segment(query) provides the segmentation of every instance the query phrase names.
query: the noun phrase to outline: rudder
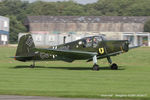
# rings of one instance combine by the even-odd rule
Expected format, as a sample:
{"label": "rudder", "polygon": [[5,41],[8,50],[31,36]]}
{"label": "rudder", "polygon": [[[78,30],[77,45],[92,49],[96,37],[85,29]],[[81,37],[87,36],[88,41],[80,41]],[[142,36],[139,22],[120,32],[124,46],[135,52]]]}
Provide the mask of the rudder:
{"label": "rudder", "polygon": [[28,35],[23,35],[20,39],[18,45],[16,53],[16,56],[20,56],[25,57],[34,56],[34,52],[33,48],[35,48],[35,45],[32,37],[31,34],[26,34]]}

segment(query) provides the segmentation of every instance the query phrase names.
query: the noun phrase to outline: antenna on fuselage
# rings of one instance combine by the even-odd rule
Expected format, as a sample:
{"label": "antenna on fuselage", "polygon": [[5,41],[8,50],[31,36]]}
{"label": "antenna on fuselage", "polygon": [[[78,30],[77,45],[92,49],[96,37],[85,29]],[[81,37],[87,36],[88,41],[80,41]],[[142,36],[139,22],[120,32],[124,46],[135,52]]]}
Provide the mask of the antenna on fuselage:
{"label": "antenna on fuselage", "polygon": [[64,36],[63,39],[63,44],[67,43],[66,42],[66,36]]}

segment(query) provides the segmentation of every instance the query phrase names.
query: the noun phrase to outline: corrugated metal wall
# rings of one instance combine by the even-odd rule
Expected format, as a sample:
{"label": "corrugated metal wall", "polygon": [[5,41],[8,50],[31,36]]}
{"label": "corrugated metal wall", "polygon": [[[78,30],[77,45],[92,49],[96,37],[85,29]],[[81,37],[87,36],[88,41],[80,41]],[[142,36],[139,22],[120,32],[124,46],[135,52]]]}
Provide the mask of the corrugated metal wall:
{"label": "corrugated metal wall", "polygon": [[34,31],[38,32],[39,31],[49,31],[47,32],[51,33],[55,31],[64,32],[81,32],[79,31],[84,32],[142,32],[143,30],[144,24],[140,23],[30,23],[30,32]]}

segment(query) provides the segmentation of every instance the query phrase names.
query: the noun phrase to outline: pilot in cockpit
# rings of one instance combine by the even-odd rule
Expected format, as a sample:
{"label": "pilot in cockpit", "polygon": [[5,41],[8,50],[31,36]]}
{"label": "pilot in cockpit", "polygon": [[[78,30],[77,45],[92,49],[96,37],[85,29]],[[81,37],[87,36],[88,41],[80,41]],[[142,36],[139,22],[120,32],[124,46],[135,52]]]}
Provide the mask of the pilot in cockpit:
{"label": "pilot in cockpit", "polygon": [[89,36],[86,40],[86,47],[88,47],[92,46],[92,38],[90,37]]}

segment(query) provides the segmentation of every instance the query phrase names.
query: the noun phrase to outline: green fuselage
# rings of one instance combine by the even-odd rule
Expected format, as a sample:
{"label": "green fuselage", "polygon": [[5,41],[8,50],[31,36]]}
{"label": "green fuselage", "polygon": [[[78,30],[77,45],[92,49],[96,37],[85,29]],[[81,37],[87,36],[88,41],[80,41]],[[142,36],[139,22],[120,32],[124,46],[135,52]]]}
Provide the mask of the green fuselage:
{"label": "green fuselage", "polygon": [[[115,55],[119,53],[127,52],[128,50],[128,41],[126,40],[104,40],[103,37],[99,36],[92,36],[90,37],[86,37],[69,43],[61,44],[63,45],[52,46],[48,48],[43,49],[45,50],[40,49],[40,50],[35,47],[34,43],[32,38],[29,38],[23,37],[22,40],[18,46],[18,51],[17,49],[16,58],[14,59],[21,61],[38,60],[61,60],[70,62],[74,60],[83,60],[90,59],[93,57],[90,55],[86,55],[89,53],[93,53],[99,58],[104,58],[106,57]],[[23,45],[23,42],[27,43]],[[58,52],[55,52],[57,51],[58,49]],[[53,51],[54,49],[55,51]],[[60,50],[60,54],[59,52]],[[67,54],[66,52],[67,50]]]}
{"label": "green fuselage", "polygon": [[[123,52],[127,52],[128,50],[128,41],[126,40],[103,40],[95,42],[93,41],[94,37],[92,37],[92,41],[91,42],[87,42],[86,39],[88,38],[84,38],[79,40],[64,44],[50,47],[50,49],[65,50],[77,51],[88,52],[95,52],[97,53],[97,57],[104,56],[104,57],[101,58],[105,58],[105,54],[106,55],[112,53],[119,52],[119,51]],[[46,53],[45,53],[40,52],[36,54],[34,59],[37,60],[61,60],[63,57],[63,55],[58,55]],[[76,55],[78,56],[74,55],[70,55],[69,57],[70,59],[79,60],[89,59],[90,58],[85,55],[86,56],[81,55],[83,56]],[[66,59],[65,57],[64,59]]]}

